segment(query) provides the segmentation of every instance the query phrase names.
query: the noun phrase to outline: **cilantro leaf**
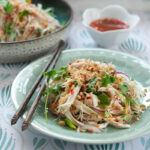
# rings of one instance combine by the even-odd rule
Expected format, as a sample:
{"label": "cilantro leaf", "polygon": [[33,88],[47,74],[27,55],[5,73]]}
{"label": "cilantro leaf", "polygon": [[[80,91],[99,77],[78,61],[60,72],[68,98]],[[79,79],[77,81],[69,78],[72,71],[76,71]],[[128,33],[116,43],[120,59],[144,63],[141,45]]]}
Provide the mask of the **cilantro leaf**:
{"label": "cilantro leaf", "polygon": [[106,73],[104,77],[103,77],[101,81],[103,86],[105,87],[110,83],[114,83],[115,81],[115,77],[110,75],[107,73]]}
{"label": "cilantro leaf", "polygon": [[114,76],[110,76],[110,83],[114,83],[115,81],[115,77]]}
{"label": "cilantro leaf", "polygon": [[5,6],[4,5],[4,10],[9,14],[12,12],[14,7],[13,6],[10,2],[7,2]]}
{"label": "cilantro leaf", "polygon": [[58,81],[62,78],[60,76],[56,76],[53,80],[54,81]]}
{"label": "cilantro leaf", "polygon": [[119,87],[121,91],[125,96],[127,91],[128,85],[127,83],[126,83],[121,84],[123,85],[119,85]]}
{"label": "cilantro leaf", "polygon": [[98,79],[99,78],[96,77],[92,78],[90,82],[88,84],[88,88],[89,88],[93,87],[96,83]]}
{"label": "cilantro leaf", "polygon": [[4,26],[6,36],[7,35],[15,36],[16,34],[15,30],[12,29],[13,23],[12,22],[8,24],[7,22],[4,22],[3,26]]}
{"label": "cilantro leaf", "polygon": [[105,110],[105,117],[108,118],[110,114],[111,113],[107,110]]}
{"label": "cilantro leaf", "polygon": [[19,19],[22,20],[24,16],[27,16],[31,13],[29,11],[25,10],[19,13]]}
{"label": "cilantro leaf", "polygon": [[57,74],[56,70],[53,69],[47,72],[42,72],[42,75],[45,76],[49,76],[50,78]]}
{"label": "cilantro leaf", "polygon": [[101,101],[100,102],[99,106],[107,106],[111,103],[110,102],[107,95],[105,94],[101,94],[97,96],[99,97],[97,98]]}
{"label": "cilantro leaf", "polygon": [[64,120],[68,127],[73,128],[71,129],[76,129],[76,127],[72,122],[70,119],[66,118]]}
{"label": "cilantro leaf", "polygon": [[93,88],[89,88],[88,87],[87,92],[91,92],[96,95],[99,95],[103,93],[101,91],[97,91]]}
{"label": "cilantro leaf", "polygon": [[54,94],[59,94],[61,92],[62,88],[63,87],[58,84],[54,84],[56,85],[52,88],[49,88],[49,91]]}
{"label": "cilantro leaf", "polygon": [[59,69],[58,68],[57,74],[61,75],[67,71],[67,67],[63,67]]}
{"label": "cilantro leaf", "polygon": [[63,75],[63,79],[69,78],[71,76],[70,73],[67,73]]}
{"label": "cilantro leaf", "polygon": [[75,88],[78,84],[79,83],[75,80],[74,79],[73,83],[75,86]]}
{"label": "cilantro leaf", "polygon": [[128,103],[131,103],[131,105],[136,105],[136,102],[133,100],[127,97],[126,100]]}

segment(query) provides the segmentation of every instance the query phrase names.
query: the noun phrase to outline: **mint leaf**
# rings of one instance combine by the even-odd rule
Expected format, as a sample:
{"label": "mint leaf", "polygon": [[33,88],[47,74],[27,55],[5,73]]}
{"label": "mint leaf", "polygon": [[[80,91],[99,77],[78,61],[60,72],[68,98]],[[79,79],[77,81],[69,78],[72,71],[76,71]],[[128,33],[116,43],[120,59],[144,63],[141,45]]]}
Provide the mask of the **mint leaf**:
{"label": "mint leaf", "polygon": [[88,84],[88,88],[89,88],[93,87],[96,83],[98,79],[99,78],[96,77],[92,78],[90,82]]}
{"label": "mint leaf", "polygon": [[72,121],[67,118],[64,119],[64,120],[68,127],[73,128],[71,129],[76,129],[76,127],[72,122]]}
{"label": "mint leaf", "polygon": [[22,20],[24,16],[27,16],[31,13],[29,11],[25,10],[19,13],[19,19]]}
{"label": "mint leaf", "polygon": [[127,97],[126,100],[128,103],[131,103],[131,105],[136,105],[136,102],[133,100]]}
{"label": "mint leaf", "polygon": [[119,87],[121,91],[125,96],[127,91],[128,85],[127,83],[126,83],[121,84],[123,85],[119,85]]}
{"label": "mint leaf", "polygon": [[99,106],[107,106],[111,103],[110,102],[107,95],[105,94],[99,94],[101,95],[97,95],[99,100],[100,100],[100,102]]}

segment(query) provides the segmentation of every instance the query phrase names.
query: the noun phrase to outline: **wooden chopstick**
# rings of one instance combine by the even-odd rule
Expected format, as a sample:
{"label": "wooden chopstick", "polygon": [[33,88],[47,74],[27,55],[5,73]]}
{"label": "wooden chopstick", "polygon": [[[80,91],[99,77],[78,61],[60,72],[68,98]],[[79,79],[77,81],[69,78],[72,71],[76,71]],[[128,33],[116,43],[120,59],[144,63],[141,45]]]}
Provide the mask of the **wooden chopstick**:
{"label": "wooden chopstick", "polygon": [[[27,95],[24,102],[23,102],[17,110],[13,117],[12,117],[11,121],[11,125],[17,124],[16,123],[21,115],[22,115],[25,109],[25,108],[29,102],[31,97],[32,97],[33,94],[37,87],[41,81],[43,77],[43,76],[41,73],[40,75],[36,81],[33,85],[30,91]],[[42,71],[43,72],[47,71],[50,65],[54,60],[57,55],[57,54],[61,48],[62,50],[63,48],[65,43],[63,43],[65,42],[61,40],[59,43],[58,47],[56,48],[51,58],[45,67]]]}
{"label": "wooden chopstick", "polygon": [[[43,84],[42,85],[42,86],[35,99],[29,111],[28,112],[27,116],[22,125],[22,131],[26,130],[27,129],[31,119],[34,113],[39,102],[42,95],[42,91],[45,89],[48,79],[48,77],[45,78],[47,79],[45,79]],[[52,63],[49,69],[53,69],[55,66],[62,51],[63,47],[61,47]]]}

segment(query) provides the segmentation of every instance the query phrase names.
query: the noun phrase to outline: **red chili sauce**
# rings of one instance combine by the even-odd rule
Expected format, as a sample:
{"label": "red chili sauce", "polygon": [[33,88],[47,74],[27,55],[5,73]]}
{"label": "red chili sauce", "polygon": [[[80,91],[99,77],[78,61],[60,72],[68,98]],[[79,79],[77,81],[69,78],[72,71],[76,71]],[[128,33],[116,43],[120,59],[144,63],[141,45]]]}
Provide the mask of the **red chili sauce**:
{"label": "red chili sauce", "polygon": [[124,22],[120,20],[111,18],[106,18],[102,19],[99,19],[94,21],[90,23],[90,26],[95,29],[102,32],[113,30],[124,29],[128,29],[130,26]]}

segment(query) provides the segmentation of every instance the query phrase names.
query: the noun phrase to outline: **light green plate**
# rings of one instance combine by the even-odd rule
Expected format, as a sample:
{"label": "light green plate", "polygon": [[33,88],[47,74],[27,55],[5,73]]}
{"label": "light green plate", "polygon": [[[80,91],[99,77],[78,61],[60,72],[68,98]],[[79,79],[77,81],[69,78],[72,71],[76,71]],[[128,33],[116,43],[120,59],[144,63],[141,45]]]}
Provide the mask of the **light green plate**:
{"label": "light green plate", "polygon": [[[37,130],[49,136],[55,137],[61,139],[74,142],[83,143],[90,143],[94,144],[99,143],[97,144],[104,143],[113,143],[128,140],[142,136],[150,132],[150,109],[146,110],[147,111],[142,114],[142,118],[134,124],[132,124],[130,129],[118,129],[113,127],[109,127],[100,134],[90,133],[79,133],[66,127],[62,127],[57,124],[56,117],[49,113],[48,119],[48,123],[46,123],[44,112],[44,107],[42,101],[38,106],[38,107],[33,117],[31,122],[31,126]],[[116,65],[119,70],[127,73],[131,77],[132,77],[137,81],[144,87],[148,87],[150,84],[150,66],[139,58],[123,53],[113,51],[109,50],[99,49],[94,49],[77,49],[67,50],[63,52],[56,66],[58,68],[66,65],[70,62],[73,62],[75,59],[82,58],[90,59],[96,61],[104,61],[108,63],[111,62]],[[49,56],[40,59],[32,63],[20,72],[16,78],[13,83],[11,92],[12,100],[14,104],[16,109],[18,108],[25,98],[26,95],[37,78],[41,72],[44,66],[49,58]],[[32,99],[32,101],[37,93],[37,89]],[[23,117],[24,118],[26,117],[26,113]],[[32,105],[29,104],[28,108]]]}

